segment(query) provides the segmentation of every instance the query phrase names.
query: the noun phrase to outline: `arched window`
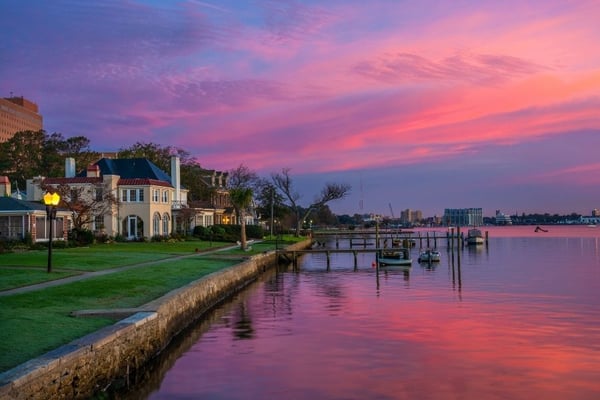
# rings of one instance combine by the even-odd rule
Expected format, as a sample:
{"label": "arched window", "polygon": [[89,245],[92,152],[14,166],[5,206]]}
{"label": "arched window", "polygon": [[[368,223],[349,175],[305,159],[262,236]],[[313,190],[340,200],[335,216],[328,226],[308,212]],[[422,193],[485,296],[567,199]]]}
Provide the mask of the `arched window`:
{"label": "arched window", "polygon": [[165,235],[166,236],[170,234],[170,217],[168,213],[164,213],[163,216],[162,220],[163,222],[163,230],[162,228],[163,235]]}
{"label": "arched window", "polygon": [[160,235],[160,222],[161,218],[160,214],[161,213],[155,212],[153,216],[153,236],[156,236]]}

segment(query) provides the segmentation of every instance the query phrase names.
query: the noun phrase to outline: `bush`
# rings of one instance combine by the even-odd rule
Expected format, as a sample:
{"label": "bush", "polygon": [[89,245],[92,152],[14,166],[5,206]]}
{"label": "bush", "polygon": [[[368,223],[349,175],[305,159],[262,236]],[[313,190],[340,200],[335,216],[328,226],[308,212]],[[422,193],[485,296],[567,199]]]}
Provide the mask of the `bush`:
{"label": "bush", "polygon": [[[209,240],[231,242],[235,242],[241,239],[241,225],[229,225],[215,225],[208,227],[196,226],[193,231],[193,235],[203,240]],[[246,232],[247,238],[262,239],[264,235],[264,230],[259,225],[246,225]]]}
{"label": "bush", "polygon": [[258,239],[262,239],[265,235],[264,230],[260,225],[246,225],[246,233],[248,238]]}
{"label": "bush", "polygon": [[94,243],[94,233],[90,230],[74,228],[69,233],[68,237],[69,241],[73,242],[77,246],[86,246]]}

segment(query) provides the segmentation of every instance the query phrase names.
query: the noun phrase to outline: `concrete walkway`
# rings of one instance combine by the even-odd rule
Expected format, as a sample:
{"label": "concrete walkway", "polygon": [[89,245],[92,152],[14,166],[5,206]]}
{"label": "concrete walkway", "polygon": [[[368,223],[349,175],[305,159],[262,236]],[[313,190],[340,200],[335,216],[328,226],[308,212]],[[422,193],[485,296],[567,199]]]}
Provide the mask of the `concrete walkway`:
{"label": "concrete walkway", "polygon": [[81,274],[39,283],[6,290],[0,291],[0,297],[30,292],[56,286],[58,286],[91,278],[110,274],[128,270],[157,264],[172,260],[194,257],[198,257],[222,251],[239,248],[236,244],[232,246],[224,247],[197,253],[178,255],[157,260],[134,264],[121,267],[103,270],[99,271],[85,272]]}

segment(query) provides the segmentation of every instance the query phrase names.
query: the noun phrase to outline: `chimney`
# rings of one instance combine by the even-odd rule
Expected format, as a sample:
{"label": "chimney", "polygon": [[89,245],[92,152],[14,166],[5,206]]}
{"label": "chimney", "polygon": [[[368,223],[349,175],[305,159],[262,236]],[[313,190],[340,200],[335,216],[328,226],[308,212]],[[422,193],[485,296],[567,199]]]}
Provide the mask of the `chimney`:
{"label": "chimney", "polygon": [[94,164],[90,164],[87,168],[87,177],[90,178],[95,178],[100,177],[100,169],[98,165]]}
{"label": "chimney", "polygon": [[175,196],[174,201],[177,206],[179,206],[181,198],[180,193],[180,160],[178,156],[171,156],[171,183],[175,190]]}
{"label": "chimney", "polygon": [[65,177],[67,178],[71,178],[75,177],[76,173],[75,166],[75,159],[71,157],[69,157],[65,159]]}
{"label": "chimney", "polygon": [[0,176],[0,197],[5,196],[10,196],[11,194],[11,184],[9,178],[6,176]]}

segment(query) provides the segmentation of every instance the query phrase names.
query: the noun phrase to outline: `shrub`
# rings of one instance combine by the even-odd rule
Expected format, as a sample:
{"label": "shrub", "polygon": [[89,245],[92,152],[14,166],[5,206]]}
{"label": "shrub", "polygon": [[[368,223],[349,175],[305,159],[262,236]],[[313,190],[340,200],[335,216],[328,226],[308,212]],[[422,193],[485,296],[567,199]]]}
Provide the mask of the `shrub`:
{"label": "shrub", "polygon": [[[193,235],[203,240],[207,240],[235,242],[241,239],[241,225],[234,225],[228,224],[226,225],[215,225],[208,227],[196,226],[193,231]],[[259,225],[247,225],[246,230],[247,238],[262,239],[264,235],[264,230]]]}
{"label": "shrub", "polygon": [[90,230],[74,228],[69,232],[68,239],[73,242],[77,246],[85,246],[94,243],[94,233]]}
{"label": "shrub", "polygon": [[246,233],[248,238],[258,239],[262,239],[264,236],[264,229],[259,225],[246,225]]}

